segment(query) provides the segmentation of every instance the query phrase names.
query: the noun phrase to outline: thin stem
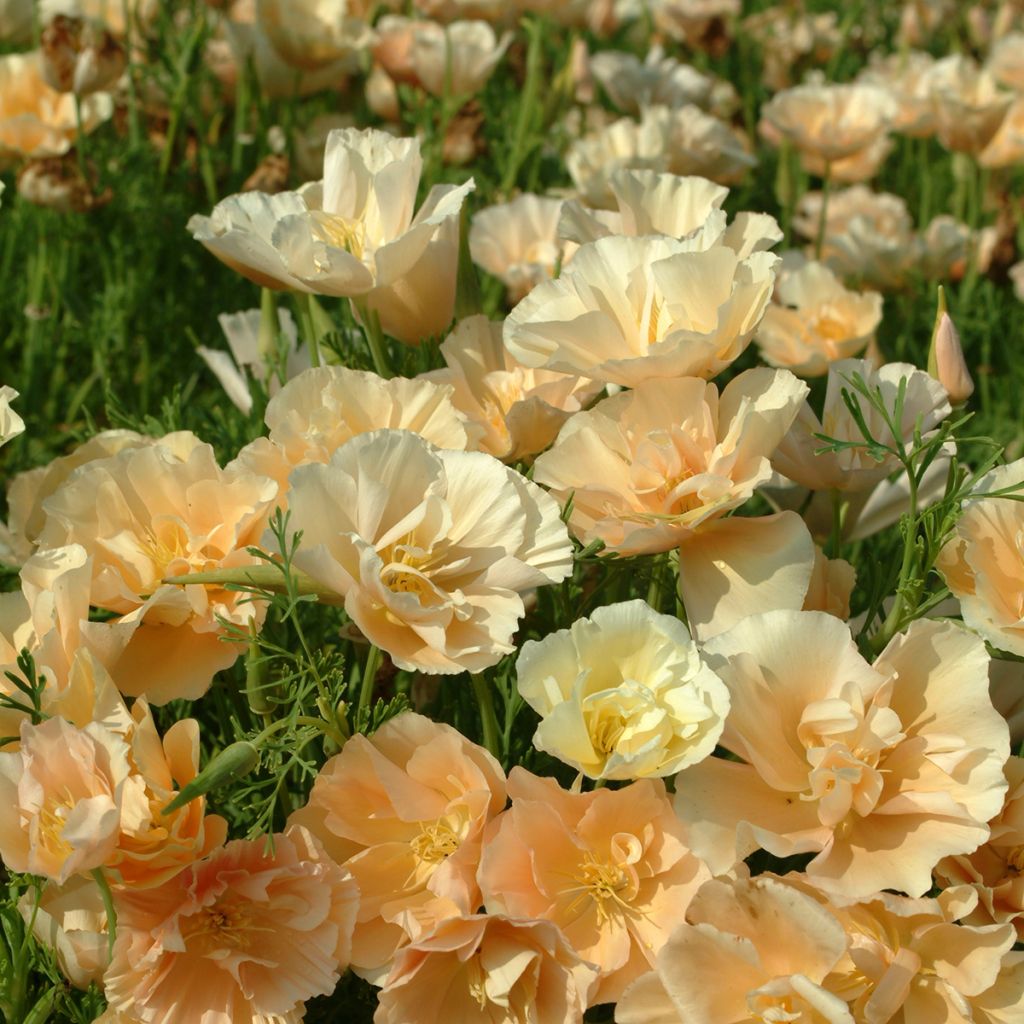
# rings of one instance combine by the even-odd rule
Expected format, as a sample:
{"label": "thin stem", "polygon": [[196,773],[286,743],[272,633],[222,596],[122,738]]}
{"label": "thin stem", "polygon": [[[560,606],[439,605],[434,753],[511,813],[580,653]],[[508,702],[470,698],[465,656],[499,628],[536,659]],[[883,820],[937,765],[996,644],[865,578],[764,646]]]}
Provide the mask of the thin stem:
{"label": "thin stem", "polygon": [[366,660],[361,681],[356,720],[356,724],[368,719],[369,712],[371,708],[375,679],[382,660],[382,652],[377,646],[371,645]]}
{"label": "thin stem", "polygon": [[107,919],[108,935],[108,957],[112,960],[116,934],[117,916],[110,887],[102,868],[98,867],[91,871],[92,876],[99,888]]}
{"label": "thin stem", "polygon": [[89,178],[86,153],[85,132],[82,116],[81,98],[78,92],[74,90],[73,97],[76,126],[76,140],[75,149],[79,171],[83,180],[91,190]]}
{"label": "thin stem", "polygon": [[831,161],[826,161],[821,190],[821,203],[815,247],[815,260],[820,262],[827,226],[827,212],[831,189],[832,167]]}
{"label": "thin stem", "polygon": [[321,364],[319,345],[319,338],[311,307],[311,296],[303,292],[292,292],[299,319],[301,333],[307,344],[310,355],[311,368],[318,368]]}
{"label": "thin stem", "polygon": [[356,306],[369,347],[375,371],[379,376],[385,379],[392,379],[395,375],[391,368],[384,336],[380,323],[379,315],[373,310],[364,305]]}
{"label": "thin stem", "polygon": [[500,761],[502,753],[499,738],[499,732],[492,690],[483,674],[470,674],[471,681],[481,716],[483,731],[483,744],[490,753]]}

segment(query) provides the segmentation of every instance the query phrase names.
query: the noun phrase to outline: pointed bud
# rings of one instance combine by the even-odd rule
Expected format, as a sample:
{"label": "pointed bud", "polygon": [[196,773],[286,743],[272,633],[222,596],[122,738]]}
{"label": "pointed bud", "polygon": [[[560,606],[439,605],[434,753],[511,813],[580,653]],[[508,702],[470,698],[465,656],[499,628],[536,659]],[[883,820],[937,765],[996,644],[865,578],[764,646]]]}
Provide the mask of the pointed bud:
{"label": "pointed bud", "polygon": [[943,291],[940,287],[938,311],[928,358],[928,372],[939,381],[946,390],[953,405],[963,404],[973,394],[974,385],[964,357],[959,334],[947,310]]}
{"label": "pointed bud", "polygon": [[163,810],[163,814],[169,814],[215,789],[235,781],[247,775],[256,768],[259,762],[259,751],[253,743],[246,741],[240,741],[230,745],[216,754],[199,774],[183,787]]}

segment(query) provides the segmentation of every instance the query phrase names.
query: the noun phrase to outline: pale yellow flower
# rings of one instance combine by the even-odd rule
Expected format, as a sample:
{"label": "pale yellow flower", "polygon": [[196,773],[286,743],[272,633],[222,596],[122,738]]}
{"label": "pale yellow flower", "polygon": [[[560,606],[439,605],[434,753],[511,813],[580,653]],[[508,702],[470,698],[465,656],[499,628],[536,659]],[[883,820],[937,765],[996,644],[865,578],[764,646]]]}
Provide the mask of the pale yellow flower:
{"label": "pale yellow flower", "polygon": [[448,368],[422,375],[434,382],[453,386],[452,403],[469,418],[481,436],[474,438],[474,447],[508,463],[530,457],[548,447],[566,421],[597,395],[602,385],[587,380],[554,371],[523,366],[512,357],[502,342],[502,324],[478,315],[461,321],[440,347]]}
{"label": "pale yellow flower", "polygon": [[732,709],[720,744],[743,761],[709,758],[677,776],[675,808],[688,827],[691,846],[715,873],[722,873],[760,847],[779,857],[814,852],[806,871],[815,886],[857,899],[890,887],[920,897],[931,888],[932,870],[943,857],[971,852],[989,837],[988,821],[1000,811],[1007,786],[1002,767],[1009,753],[1009,730],[989,699],[988,656],[981,641],[957,625],[919,619],[891,642],[872,666],[862,658],[845,623],[819,612],[778,611],[750,617],[703,645],[708,662],[729,688]]}
{"label": "pale yellow flower", "polygon": [[728,694],[723,684],[704,663],[685,625],[674,617],[657,613],[645,602],[638,600],[606,606],[539,641],[526,641],[516,662],[517,688],[524,699],[542,717],[533,744],[593,779],[630,779],[667,776],[703,759],[714,750],[728,712]]}
{"label": "pale yellow flower", "polygon": [[789,428],[808,389],[789,372],[762,368],[743,372],[720,392],[717,386],[697,378],[651,381],[639,385],[635,390],[608,398],[569,420],[551,450],[537,458],[533,479],[549,488],[562,504],[573,494],[569,523],[575,535],[585,544],[598,539],[622,555],[670,550],[706,523],[743,504],[772,475],[768,458]]}
{"label": "pale yellow flower", "polygon": [[302,465],[290,475],[290,527],[304,534],[292,563],[326,590],[343,599],[346,612],[370,642],[388,653],[398,667],[430,673],[480,672],[514,649],[511,639],[524,612],[522,593],[534,587],[561,581],[571,572],[572,548],[556,502],[535,485],[487,454],[438,450],[418,435],[405,430],[383,430],[359,435],[337,450],[326,465]]}
{"label": "pale yellow flower", "polygon": [[875,292],[857,292],[846,289],[826,265],[811,262],[780,280],[775,289],[775,302],[768,307],[755,337],[765,362],[788,369],[801,376],[811,377],[824,375],[831,363],[858,355],[871,341],[882,317],[882,296]]}

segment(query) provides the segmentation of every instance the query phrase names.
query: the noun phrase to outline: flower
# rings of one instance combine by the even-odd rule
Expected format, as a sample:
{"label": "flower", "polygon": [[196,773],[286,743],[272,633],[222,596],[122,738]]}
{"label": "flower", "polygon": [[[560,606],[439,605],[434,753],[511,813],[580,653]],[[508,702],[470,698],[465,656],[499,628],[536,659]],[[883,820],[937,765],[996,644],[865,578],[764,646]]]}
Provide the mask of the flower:
{"label": "flower", "polygon": [[18,396],[18,392],[4,384],[0,389],[0,447],[7,442],[24,431],[25,427],[24,423],[20,416],[11,409],[10,402]]}
{"label": "flower", "polygon": [[652,973],[643,976],[626,990],[616,1008],[617,1024],[647,1024],[654,1020],[669,1022],[698,1021],[702,1024],[752,1024],[756,1022],[799,1021],[809,1024],[854,1024],[844,999],[827,989],[831,974],[848,949],[846,933],[834,916],[811,896],[783,880],[763,874],[755,878],[714,879],[705,883],[690,902],[686,922],[679,925],[661,948]]}
{"label": "flower", "polygon": [[826,265],[811,262],[781,279],[776,287],[776,303],[769,305],[756,335],[757,344],[765,361],[772,365],[785,367],[802,376],[824,376],[830,363],[858,355],[871,341],[882,317],[882,296],[875,292],[858,293],[846,289]]}
{"label": "flower", "polygon": [[1010,497],[999,497],[999,492],[1018,493],[1024,481],[1024,463],[1024,459],[993,469],[976,484],[971,496],[963,505],[963,513],[957,521],[954,534],[942,550],[936,563],[954,596],[958,599],[965,624],[999,649],[1018,655],[1024,654],[1024,574],[1021,570],[1019,539],[1024,517],[1024,505]]}
{"label": "flower", "polygon": [[516,663],[517,687],[522,697],[542,717],[533,744],[593,779],[631,779],[670,775],[709,756],[720,737],[729,706],[727,689],[702,660],[686,627],[675,617],[656,613],[646,602],[638,600],[598,608],[590,618],[576,620],[570,628],[524,644]]}
{"label": "flower", "polygon": [[336,129],[327,136],[323,182],[310,184],[299,191],[276,194],[242,193],[219,202],[210,217],[193,216],[188,226],[194,237],[225,263],[261,285],[356,299],[363,309],[378,316],[383,330],[412,345],[445,329],[451,321],[454,304],[458,240],[458,215],[463,199],[473,187],[472,180],[460,186],[436,185],[414,218],[413,209],[422,165],[418,139],[397,139],[379,130]]}
{"label": "flower", "polygon": [[291,823],[307,826],[358,882],[360,903],[352,940],[351,964],[356,972],[380,985],[397,951],[409,942],[409,931],[420,931],[424,920],[472,914],[482,902],[476,876],[485,826],[505,807],[505,776],[499,764],[485,749],[470,742],[453,728],[408,711],[388,721],[369,738],[357,734],[320,770],[306,806],[292,816]]}
{"label": "flower", "polygon": [[[74,97],[69,93],[57,93],[43,79],[40,51],[27,53],[12,53],[0,57],[0,166],[25,157],[36,158],[59,156],[69,151],[78,134]],[[80,100],[82,132],[89,133],[113,115],[113,102],[109,93],[94,93]]]}
{"label": "flower", "polygon": [[932,869],[943,857],[970,852],[989,837],[988,822],[1000,809],[1007,785],[1001,769],[1009,753],[1008,729],[988,697],[988,654],[979,640],[953,623],[919,620],[887,646],[872,667],[856,650],[848,625],[820,612],[778,611],[752,616],[704,644],[705,657],[730,690],[732,710],[720,743],[744,763],[710,757],[677,777],[675,808],[688,827],[691,846],[719,874],[760,846],[776,856],[815,852],[806,870],[810,882],[827,891],[858,899],[890,887],[919,897],[930,889]]}
{"label": "flower", "polygon": [[372,35],[366,20],[373,6],[361,0],[258,0],[256,7],[258,24],[282,59],[290,65],[305,71],[314,71],[340,62],[343,67],[356,62],[359,51],[370,43]]}
{"label": "flower", "polygon": [[991,834],[988,841],[973,852],[944,859],[935,868],[936,877],[946,886],[971,886],[977,893],[977,906],[962,919],[968,924],[979,925],[1013,923],[1019,940],[1024,936],[1024,757],[1009,757],[1004,769],[1009,787],[1002,810],[989,824]]}
{"label": "flower", "polygon": [[[895,455],[888,454],[879,460],[867,450],[861,429],[843,398],[844,391],[853,396],[873,437],[883,444],[909,444],[917,429],[926,437],[951,411],[945,389],[933,377],[909,364],[890,363],[877,370],[866,361],[848,359],[830,363],[823,410],[820,420],[807,404],[802,407],[792,427],[775,450],[772,460],[775,469],[789,479],[814,490],[830,489],[858,493],[870,490],[901,467]],[[899,437],[895,437],[884,415],[853,385],[858,376],[867,389],[878,395],[892,416],[899,392],[903,390]],[[821,435],[856,445],[822,453]]]}
{"label": "flower", "polygon": [[699,46],[709,34],[716,30],[720,32],[727,31],[721,23],[738,15],[741,9],[740,0],[656,0],[652,5],[652,12],[656,26],[674,39],[692,46]]}
{"label": "flower", "polygon": [[536,459],[533,479],[549,488],[561,504],[573,495],[569,521],[573,533],[585,544],[600,539],[610,549],[626,555],[670,550],[707,523],[743,504],[771,475],[769,456],[790,427],[808,389],[787,371],[760,368],[743,372],[719,392],[718,386],[695,377],[642,382],[631,392],[615,395],[570,418],[551,449]]}
{"label": "flower", "polygon": [[558,223],[563,204],[563,200],[524,193],[509,202],[486,207],[473,216],[469,232],[469,246],[473,262],[506,284],[510,301],[518,302],[536,285],[555,276],[555,269],[568,263],[577,246],[558,239]]}
{"label": "flower", "polygon": [[974,384],[966,364],[959,334],[952,320],[946,311],[941,311],[933,333],[932,348],[929,354],[929,371],[935,375],[947,392],[951,403],[959,405],[966,401],[974,391]]}
{"label": "flower", "polygon": [[922,51],[913,50],[887,54],[876,51],[871,55],[868,67],[858,76],[859,81],[885,90],[896,104],[891,124],[892,130],[905,135],[924,138],[934,134],[935,122],[928,78],[928,74],[935,62],[931,55]]}
{"label": "flower", "polygon": [[123,650],[109,668],[121,692],[161,704],[176,698],[195,699],[207,690],[215,673],[236,661],[242,647],[223,641],[222,617],[241,625],[262,615],[261,607],[240,594],[213,584],[181,587],[162,580],[197,570],[232,569],[259,563],[247,550],[261,535],[278,493],[275,482],[237,466],[224,470],[217,465],[212,447],[184,432],[158,444],[126,448],[109,458],[91,460],[44,501],[46,519],[38,541],[43,548],[79,543],[91,558],[92,581],[88,603],[118,616],[106,624],[109,631],[122,634]]}
{"label": "flower", "polygon": [[476,439],[474,447],[506,462],[527,458],[547,448],[565,422],[599,392],[601,386],[590,381],[549,370],[531,368],[520,364],[509,354],[502,341],[502,324],[480,316],[472,316],[461,321],[440,347],[448,368],[421,375],[428,380],[453,387],[452,401],[482,435]]}
{"label": "flower", "polygon": [[433,21],[415,22],[412,27],[413,36],[410,56],[413,70],[424,89],[435,96],[448,96],[468,98],[481,90],[505,54],[512,40],[512,34],[506,31],[499,41],[491,26],[484,21],[474,20],[457,20],[443,26]]}
{"label": "flower", "polygon": [[336,450],[357,435],[384,428],[414,431],[438,447],[465,450],[478,433],[455,405],[452,387],[422,379],[394,378],[387,380],[373,373],[334,366],[307,369],[286,383],[268,403],[264,417],[270,436],[256,439],[241,450],[237,461],[253,472],[274,478],[285,493],[289,473],[297,466],[313,463],[327,463]]}
{"label": "flower", "polygon": [[770,299],[777,257],[764,251],[742,256],[715,232],[680,241],[662,237],[605,237],[582,247],[559,279],[542,283],[511,311],[505,323],[504,341],[511,354],[522,363],[632,387],[652,377],[713,376],[738,357],[750,341]]}
{"label": "flower", "polygon": [[928,73],[927,80],[930,89],[938,139],[947,149],[976,155],[992,140],[1003,121],[1013,99],[1013,94],[1002,90],[990,72],[961,54],[953,54],[936,62]]}
{"label": "flower", "polygon": [[557,927],[546,921],[515,920],[500,915],[483,914],[445,920],[435,930],[402,949],[380,995],[374,1024],[402,1024],[410,1020],[461,1021],[485,1019],[494,1024],[518,1024],[526,1019],[541,1024],[581,1024],[597,971],[574,952]]}
{"label": "flower", "polygon": [[562,580],[571,572],[572,549],[556,503],[538,487],[485,454],[439,450],[409,431],[383,430],[357,436],[337,450],[327,464],[301,466],[291,474],[290,527],[304,534],[292,564],[344,600],[346,612],[372,644],[387,652],[398,667],[432,674],[483,670],[514,649],[511,639],[524,612],[523,591]]}
{"label": "flower", "polygon": [[232,1024],[263,1024],[269,1020],[300,1021],[305,1000],[317,995],[330,995],[347,964],[350,938],[358,902],[358,890],[351,876],[327,857],[318,843],[304,828],[294,827],[274,836],[271,851],[265,839],[232,841],[154,890],[116,892],[117,934],[113,957],[104,977],[104,991],[111,1008],[145,1024],[175,1020]]}
{"label": "flower", "polygon": [[601,977],[590,1003],[617,1001],[625,987],[648,970],[673,928],[683,921],[690,898],[710,875],[702,862],[689,851],[681,824],[673,813],[662,781],[645,779],[618,790],[600,789],[580,794],[563,791],[554,779],[537,777],[518,766],[509,775],[510,808],[496,820],[485,843],[478,876],[488,913],[554,921],[579,956],[600,968]]}

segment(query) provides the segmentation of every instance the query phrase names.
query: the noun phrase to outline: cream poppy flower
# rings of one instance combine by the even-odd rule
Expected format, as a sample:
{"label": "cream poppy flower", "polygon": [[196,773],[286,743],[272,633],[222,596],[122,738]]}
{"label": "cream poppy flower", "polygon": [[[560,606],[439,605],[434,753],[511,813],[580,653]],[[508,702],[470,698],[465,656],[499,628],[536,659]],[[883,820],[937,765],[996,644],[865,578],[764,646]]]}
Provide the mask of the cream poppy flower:
{"label": "cream poppy flower", "polygon": [[1019,494],[1024,480],[1024,460],[1018,460],[989,472],[978,484],[971,497],[965,502],[953,536],[943,549],[936,563],[954,596],[958,598],[964,623],[997,648],[1018,655],[1024,654],[1024,572],[1021,568],[1019,542],[1024,506],[1012,497],[991,497],[992,493],[1010,489],[1010,494]]}
{"label": "cream poppy flower", "polygon": [[144,1024],[171,1021],[223,1020],[238,1024],[301,1021],[305,999],[331,994],[348,961],[349,943],[358,903],[358,889],[350,874],[330,860],[310,833],[298,826],[275,836],[271,853],[264,839],[233,841],[189,867],[157,889],[116,893],[117,935],[112,960],[103,979],[104,993],[112,1010]]}
{"label": "cream poppy flower", "polygon": [[260,538],[279,491],[275,482],[238,466],[224,470],[217,465],[212,448],[190,434],[173,435],[174,445],[160,444],[125,449],[110,458],[95,460],[80,468],[44,504],[46,516],[39,543],[43,548],[79,543],[91,558],[90,604],[119,616],[104,625],[123,636],[124,646],[115,663],[107,664],[121,692],[162,704],[174,698],[195,699],[207,690],[216,672],[235,662],[243,647],[222,641],[221,617],[242,626],[263,613],[261,607],[240,594],[214,585],[164,585],[164,578],[213,569],[236,569],[260,562],[246,550]]}
{"label": "cream poppy flower", "polygon": [[953,54],[936,62],[928,74],[938,140],[948,149],[977,155],[993,138],[1003,121],[1013,99],[1013,94],[1002,90],[990,72],[962,54]]}
{"label": "cream poppy flower", "polygon": [[743,504],[772,475],[768,458],[791,425],[808,389],[789,372],[762,368],[743,372],[720,392],[716,385],[694,377],[643,382],[630,392],[616,395],[569,419],[552,448],[536,460],[533,479],[549,488],[561,504],[573,495],[569,524],[574,534],[585,544],[600,539],[612,550],[627,555],[669,550],[710,521]]}
{"label": "cream poppy flower", "polygon": [[743,258],[718,237],[699,234],[682,241],[661,237],[606,237],[582,247],[559,279],[538,285],[507,317],[503,336],[510,353],[522,363],[631,387],[654,377],[713,376],[734,361],[748,345],[770,299],[777,257],[767,252],[753,252]]}
{"label": "cream poppy flower", "polygon": [[458,240],[458,216],[463,200],[474,184],[435,186],[414,218],[414,203],[422,166],[418,139],[399,139],[378,130],[337,129],[328,134],[322,182],[273,196],[247,192],[221,201],[209,217],[194,216],[187,225],[194,236],[221,260],[261,285],[353,298],[378,315],[386,332],[413,345],[449,326],[454,306]]}
{"label": "cream poppy flower", "polygon": [[504,56],[512,40],[512,34],[506,31],[499,40],[490,24],[477,20],[457,20],[444,25],[431,21],[414,22],[410,57],[413,70],[424,89],[435,96],[471,97],[479,92],[493,73]]}
{"label": "cream poppy flower", "polygon": [[730,690],[732,710],[720,743],[743,762],[709,758],[678,776],[675,809],[689,829],[691,847],[719,874],[760,847],[777,856],[815,852],[805,871],[815,886],[856,899],[890,887],[919,897],[930,889],[932,868],[944,857],[970,852],[989,837],[988,821],[1001,809],[1006,788],[1002,767],[1009,753],[1008,729],[989,699],[988,657],[982,642],[954,624],[920,620],[891,642],[872,666],[858,653],[846,624],[819,612],[778,611],[750,617],[704,644],[705,657]]}
{"label": "cream poppy flower", "polygon": [[[43,77],[40,51],[13,53],[0,57],[0,166],[24,158],[40,158],[64,155],[71,148],[78,133],[74,97],[69,93],[59,93],[47,85]],[[110,94],[100,92],[81,98],[81,129],[88,134],[113,115],[113,102]]]}
{"label": "cream poppy flower", "polygon": [[[841,360],[829,365],[826,395],[820,420],[807,403],[802,407],[792,427],[775,450],[772,460],[775,469],[787,478],[813,490],[831,489],[854,493],[870,490],[901,468],[896,456],[887,455],[879,462],[863,448],[855,447],[833,452],[819,452],[823,445],[818,435],[855,443],[864,441],[861,430],[841,396],[844,390],[858,398],[863,417],[873,437],[885,444],[911,443],[916,427],[927,436],[951,411],[946,391],[933,377],[909,364],[891,363],[876,371],[866,360]],[[849,382],[858,374],[869,389],[880,391],[886,406],[892,413],[900,387],[905,388],[899,438],[894,437],[882,414],[854,390]]]}
{"label": "cream poppy flower", "polygon": [[510,808],[497,819],[484,846],[478,877],[488,913],[554,921],[579,956],[600,968],[601,977],[590,1003],[616,1002],[627,985],[647,971],[674,928],[683,922],[690,899],[710,876],[704,864],[688,848],[682,826],[673,813],[662,781],[645,779],[617,790],[599,789],[580,794],[563,791],[554,779],[535,776],[518,766],[509,775]]}
{"label": "cream poppy flower", "polygon": [[452,386],[421,379],[394,378],[387,380],[373,373],[334,366],[307,369],[291,380],[268,402],[264,418],[270,434],[247,444],[240,452],[236,462],[256,473],[277,479],[283,495],[287,490],[287,477],[295,467],[311,463],[327,463],[336,450],[357,435],[386,428],[413,431],[439,447],[463,450],[473,445],[480,431],[471,425],[466,415],[455,407]]}
{"label": "cream poppy flower", "polygon": [[0,389],[0,447],[14,437],[25,431],[25,425],[21,417],[10,407],[10,402],[18,396],[18,392],[4,384]]}
{"label": "cream poppy flower", "polygon": [[869,64],[858,77],[859,82],[880,88],[888,92],[896,104],[891,130],[912,137],[927,137],[934,134],[935,124],[928,74],[935,62],[930,54],[919,49],[887,54],[877,51],[871,54]]}
{"label": "cream poppy flower", "polygon": [[523,591],[562,580],[571,572],[572,548],[557,505],[544,491],[485,454],[439,450],[409,431],[383,430],[357,436],[337,450],[326,465],[301,466],[291,474],[290,527],[304,534],[292,562],[322,587],[343,599],[346,612],[370,642],[388,653],[399,668],[430,673],[478,672],[514,649],[511,639],[524,612]]}
{"label": "cream poppy flower", "polygon": [[847,952],[847,935],[835,916],[810,896],[779,878],[763,875],[753,878],[715,879],[705,883],[690,903],[686,922],[678,926],[658,953],[653,972],[643,976],[626,990],[616,1008],[616,1024],[681,1024],[692,1021],[704,1024],[753,1024],[786,1020],[812,1024],[855,1024],[844,999],[828,989],[831,974]]}
{"label": "cream poppy flower", "polygon": [[470,742],[455,729],[408,711],[388,721],[370,737],[355,735],[320,771],[305,807],[293,815],[290,823],[305,825],[356,879],[361,897],[354,931],[351,962],[355,972],[379,985],[384,981],[395,955],[422,921],[472,914],[482,902],[476,876],[485,826],[506,806],[505,777],[500,765],[485,749]]}
{"label": "cream poppy flower", "polygon": [[1000,84],[1019,93],[1024,92],[1024,61],[1022,61],[1022,47],[1024,47],[1024,32],[1011,32],[994,43],[986,63],[987,69]]}
{"label": "cream poppy flower", "polygon": [[380,995],[374,1024],[402,1024],[411,1020],[466,1021],[485,1019],[493,1024],[517,1024],[525,1019],[562,1024],[581,1024],[598,971],[579,958],[556,926],[546,921],[517,920],[489,913],[445,920],[432,932],[400,951]]}
{"label": "cream poppy flower", "polygon": [[997,131],[977,157],[979,165],[986,168],[1007,168],[1020,163],[1024,158],[1024,99],[1018,97],[1013,101]]}
{"label": "cream poppy flower", "polygon": [[811,377],[824,375],[831,363],[856,356],[871,342],[882,317],[882,296],[875,292],[857,292],[846,289],[827,266],[812,261],[780,280],[776,287],[775,302],[768,307],[756,335],[756,341],[763,357],[768,364],[787,368],[801,376]]}
{"label": "cream poppy flower", "polygon": [[473,447],[508,463],[530,457],[548,447],[566,421],[597,395],[602,385],[555,371],[525,367],[510,355],[502,342],[502,324],[479,315],[461,321],[440,347],[448,369],[433,371],[421,376],[439,384],[453,387],[452,401],[468,418],[481,436],[474,438]]}
{"label": "cream poppy flower", "polygon": [[369,45],[373,37],[367,21],[373,6],[360,0],[257,0],[256,7],[258,24],[282,59],[291,65],[306,71],[313,71],[340,62],[355,64],[359,51]]}
{"label": "cream poppy flower", "polygon": [[727,688],[703,662],[686,626],[673,616],[658,614],[645,602],[638,600],[604,607],[539,641],[526,641],[516,662],[517,688],[524,699],[542,717],[533,744],[593,779],[631,779],[672,775],[711,754],[720,736],[729,707]]}
{"label": "cream poppy flower", "polygon": [[470,255],[475,263],[505,283],[510,302],[518,302],[536,285],[555,276],[556,268],[566,265],[577,248],[575,244],[561,240],[558,236],[559,217],[563,206],[563,200],[524,193],[509,202],[486,207],[473,215],[469,232]]}

